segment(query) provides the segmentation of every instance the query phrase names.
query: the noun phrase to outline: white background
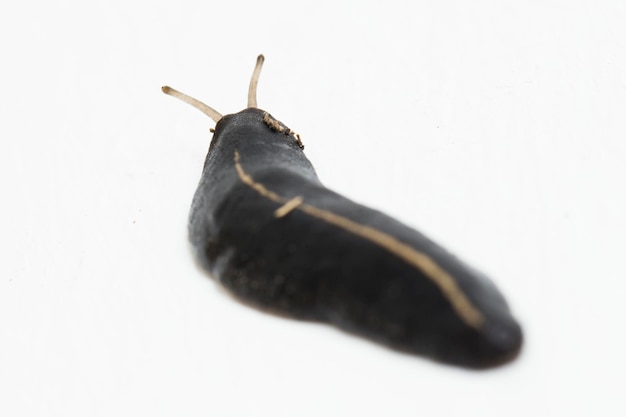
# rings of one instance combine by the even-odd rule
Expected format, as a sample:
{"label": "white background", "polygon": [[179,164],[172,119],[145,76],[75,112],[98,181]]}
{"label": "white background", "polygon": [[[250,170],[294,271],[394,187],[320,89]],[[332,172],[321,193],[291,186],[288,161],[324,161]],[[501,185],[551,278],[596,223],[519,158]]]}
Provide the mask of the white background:
{"label": "white background", "polygon": [[[0,414],[6,416],[445,416],[626,415],[625,403],[618,398],[626,382],[625,290],[626,208],[626,7],[623,1],[367,1],[351,2],[209,1],[135,2],[127,1],[6,2],[0,8],[1,114]],[[263,313],[238,303],[195,264],[186,237],[187,213],[207,149],[213,122],[192,108],[160,93],[166,83],[201,99],[225,114],[244,108],[248,82],[257,54],[262,52],[267,57],[259,88],[259,105],[301,134],[309,156],[326,185],[415,226],[493,277],[524,326],[526,341],[520,358],[508,365],[488,371],[468,371],[401,354],[323,325],[298,322]]]}

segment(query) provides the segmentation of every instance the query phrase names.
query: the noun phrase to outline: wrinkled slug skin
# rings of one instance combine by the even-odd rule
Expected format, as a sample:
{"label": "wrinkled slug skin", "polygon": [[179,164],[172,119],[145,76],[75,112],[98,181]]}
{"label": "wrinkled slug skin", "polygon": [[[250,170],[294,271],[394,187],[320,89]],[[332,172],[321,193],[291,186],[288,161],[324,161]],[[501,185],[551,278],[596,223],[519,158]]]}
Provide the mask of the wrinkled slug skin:
{"label": "wrinkled slug skin", "polygon": [[[329,322],[349,332],[361,335],[397,349],[427,356],[439,361],[470,367],[486,367],[504,362],[516,355],[522,345],[522,332],[503,297],[490,281],[417,231],[380,212],[358,204],[328,189],[320,183],[314,169],[294,137],[267,123],[267,118],[274,119],[262,110],[251,108],[225,116],[217,123],[199,184],[193,200],[189,226],[190,240],[201,262],[224,286],[245,301],[292,317]],[[282,207],[285,213],[277,216],[277,210]]]}

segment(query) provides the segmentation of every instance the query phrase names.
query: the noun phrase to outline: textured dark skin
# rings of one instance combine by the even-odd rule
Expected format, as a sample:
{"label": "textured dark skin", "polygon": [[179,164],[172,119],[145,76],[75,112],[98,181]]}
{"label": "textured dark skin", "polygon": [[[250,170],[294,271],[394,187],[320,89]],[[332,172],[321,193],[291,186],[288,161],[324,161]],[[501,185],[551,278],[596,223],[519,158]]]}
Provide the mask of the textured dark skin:
{"label": "textured dark skin", "polygon": [[[245,301],[292,317],[328,322],[352,333],[361,335],[397,349],[427,356],[440,361],[470,367],[485,367],[504,362],[518,354],[522,341],[522,333],[502,296],[489,280],[421,234],[384,214],[353,202],[322,186],[313,167],[292,136],[274,130],[263,121],[264,111],[252,108],[222,118],[217,124],[191,210],[189,227],[190,239],[201,261],[224,286]],[[288,199],[301,196],[306,204],[328,211],[382,231],[428,256],[453,277],[457,285],[484,317],[484,324],[478,330],[464,322],[438,287],[419,269],[409,264],[375,243],[297,209],[278,219],[274,213],[282,204],[264,196],[242,180],[235,166],[235,152],[239,153],[241,166],[251,178],[271,191]]]}

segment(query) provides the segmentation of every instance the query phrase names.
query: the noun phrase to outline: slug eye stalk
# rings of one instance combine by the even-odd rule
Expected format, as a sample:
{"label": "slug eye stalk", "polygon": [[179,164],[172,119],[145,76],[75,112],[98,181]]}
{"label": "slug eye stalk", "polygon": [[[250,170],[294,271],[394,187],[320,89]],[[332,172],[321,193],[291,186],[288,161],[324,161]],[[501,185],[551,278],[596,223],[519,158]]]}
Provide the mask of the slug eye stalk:
{"label": "slug eye stalk", "polygon": [[183,93],[168,86],[162,86],[162,92],[177,98],[186,103],[188,103],[208,116],[217,123],[223,116],[213,108],[198,100]]}
{"label": "slug eye stalk", "polygon": [[247,108],[257,108],[257,87],[260,75],[261,70],[264,62],[264,57],[261,53],[257,58],[256,64],[251,78],[249,87],[248,96],[248,103]]}
{"label": "slug eye stalk", "polygon": [[[211,118],[216,123],[224,116],[208,105],[169,86],[162,86],[162,92],[177,98],[201,111],[203,113]],[[257,88],[260,75],[264,61],[264,57],[261,53],[257,58],[256,64],[251,78],[248,93],[248,103],[247,108],[257,108]]]}

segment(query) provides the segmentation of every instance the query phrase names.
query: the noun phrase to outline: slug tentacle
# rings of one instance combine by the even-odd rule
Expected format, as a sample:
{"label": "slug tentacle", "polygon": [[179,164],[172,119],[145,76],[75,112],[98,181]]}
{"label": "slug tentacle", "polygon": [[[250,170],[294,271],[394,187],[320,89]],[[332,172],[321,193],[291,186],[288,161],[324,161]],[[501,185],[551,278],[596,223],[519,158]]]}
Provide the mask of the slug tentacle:
{"label": "slug tentacle", "polygon": [[248,96],[248,103],[247,108],[257,108],[257,87],[262,67],[264,61],[264,57],[261,53],[257,58],[256,64],[250,82]]}
{"label": "slug tentacle", "polygon": [[208,116],[217,123],[223,116],[213,108],[198,100],[168,86],[162,86],[162,92],[169,95],[173,96],[179,99],[184,102],[188,103]]}

